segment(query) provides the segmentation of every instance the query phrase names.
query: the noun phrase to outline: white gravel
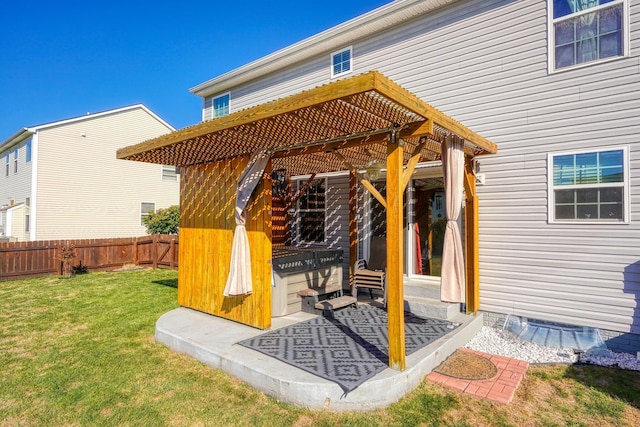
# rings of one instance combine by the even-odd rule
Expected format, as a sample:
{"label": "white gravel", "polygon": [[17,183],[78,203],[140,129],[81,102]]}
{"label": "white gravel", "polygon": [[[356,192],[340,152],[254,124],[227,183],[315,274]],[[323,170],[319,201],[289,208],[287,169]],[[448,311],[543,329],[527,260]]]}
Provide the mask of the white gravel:
{"label": "white gravel", "polygon": [[557,363],[570,364],[578,362],[606,366],[618,366],[619,368],[640,371],[640,363],[635,356],[627,353],[615,353],[609,350],[600,350],[597,355],[585,353],[579,356],[571,349],[563,349],[543,346],[516,338],[508,332],[493,328],[484,326],[477,335],[468,342],[465,347],[476,351],[508,357],[526,361],[532,364],[552,364]]}

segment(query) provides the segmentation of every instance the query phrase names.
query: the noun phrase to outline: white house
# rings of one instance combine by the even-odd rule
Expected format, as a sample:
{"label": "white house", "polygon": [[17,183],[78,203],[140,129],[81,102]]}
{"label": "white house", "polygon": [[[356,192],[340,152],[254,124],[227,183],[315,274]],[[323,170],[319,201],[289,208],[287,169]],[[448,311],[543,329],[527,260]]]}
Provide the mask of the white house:
{"label": "white house", "polygon": [[132,237],[147,234],[141,219],[151,211],[179,204],[179,178],[174,167],[128,162],[116,159],[115,151],[133,141],[139,142],[171,132],[175,129],[143,105],[140,104],[55,122],[24,128],[0,143],[0,159],[5,159],[0,178],[0,231],[4,239],[20,241],[64,239]]}
{"label": "white house", "polygon": [[[499,146],[498,155],[483,156],[478,167],[480,280],[480,306],[488,323],[495,324],[509,314],[547,321],[600,328],[611,348],[628,351],[640,350],[640,152],[640,0],[398,0],[191,88],[193,94],[202,97],[204,121],[331,82],[337,79],[376,70]],[[347,174],[323,175],[311,191],[327,195],[326,205],[315,208],[313,215],[324,216],[324,228],[310,233],[293,226],[294,242],[312,242],[343,248],[348,246]],[[433,221],[418,219],[427,216],[442,174],[439,162],[420,164],[406,193],[407,216],[405,254],[414,254],[425,244],[424,231]],[[428,256],[405,256],[406,283],[437,283],[437,266],[426,267]],[[365,194],[359,207],[361,252],[366,254],[369,237],[375,233],[378,208]],[[299,204],[296,217],[299,224],[310,211]]]}

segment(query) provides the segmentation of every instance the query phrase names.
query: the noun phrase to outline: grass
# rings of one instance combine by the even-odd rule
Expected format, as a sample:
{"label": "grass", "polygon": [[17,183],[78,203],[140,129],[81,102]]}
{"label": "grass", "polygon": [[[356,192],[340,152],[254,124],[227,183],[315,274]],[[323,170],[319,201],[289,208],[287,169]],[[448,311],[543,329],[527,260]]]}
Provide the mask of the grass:
{"label": "grass", "polygon": [[640,373],[592,366],[556,366],[532,367],[510,405],[500,405],[466,396],[425,381],[407,397],[387,408],[367,413],[339,413],[305,410],[272,399],[225,374],[168,349],[154,342],[154,324],[160,315],[176,307],[176,272],[163,270],[117,273],[93,273],[70,279],[47,278],[0,283],[0,426],[300,426],[635,426],[640,425]]}

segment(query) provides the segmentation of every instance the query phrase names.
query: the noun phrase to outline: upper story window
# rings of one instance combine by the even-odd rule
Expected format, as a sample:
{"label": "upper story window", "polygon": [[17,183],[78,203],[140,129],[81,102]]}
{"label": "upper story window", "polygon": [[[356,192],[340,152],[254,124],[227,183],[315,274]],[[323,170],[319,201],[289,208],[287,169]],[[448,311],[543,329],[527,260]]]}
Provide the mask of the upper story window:
{"label": "upper story window", "polygon": [[8,152],[5,157],[6,163],[6,174],[7,178],[9,176],[10,168],[10,155]]}
{"label": "upper story window", "polygon": [[345,74],[352,72],[352,47],[350,47],[337,52],[334,52],[331,56],[331,77],[333,78]]}
{"label": "upper story window", "polygon": [[169,181],[177,181],[177,169],[175,166],[169,165],[162,165],[162,180]]}
{"label": "upper story window", "polygon": [[212,103],[212,118],[216,118],[228,115],[229,113],[230,95],[228,92],[227,94],[213,98]]}
{"label": "upper story window", "polygon": [[[300,241],[307,243],[324,243],[325,239],[325,224],[326,206],[325,201],[326,183],[326,179],[323,178],[315,180],[309,184],[302,195],[298,200],[298,215],[299,221],[298,228]],[[302,187],[303,181],[298,181],[299,190]]]}
{"label": "upper story window", "polygon": [[628,147],[617,148],[597,151],[549,154],[549,222],[628,222],[629,189],[628,166]]}
{"label": "upper story window", "polygon": [[606,59],[623,56],[625,52],[626,36],[628,32],[628,25],[625,10],[625,0],[549,0],[552,5],[550,33],[552,40],[549,44],[552,48],[553,67],[549,67],[555,70]]}
{"label": "upper story window", "polygon": [[26,161],[27,163],[31,162],[32,152],[32,141],[33,140],[29,139],[26,142]]}
{"label": "upper story window", "polygon": [[17,148],[15,149],[14,150],[14,174],[18,172],[18,164],[19,152]]}

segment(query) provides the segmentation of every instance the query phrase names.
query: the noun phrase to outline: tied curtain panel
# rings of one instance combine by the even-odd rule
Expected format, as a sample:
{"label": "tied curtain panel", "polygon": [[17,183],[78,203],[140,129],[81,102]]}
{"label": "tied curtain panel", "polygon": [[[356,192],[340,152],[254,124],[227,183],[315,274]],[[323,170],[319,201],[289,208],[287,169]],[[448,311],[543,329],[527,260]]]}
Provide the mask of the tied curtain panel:
{"label": "tied curtain panel", "polygon": [[252,284],[250,250],[248,237],[245,225],[246,221],[246,215],[245,210],[251,196],[258,184],[271,157],[266,152],[262,151],[253,155],[244,170],[237,185],[237,191],[235,211],[235,216],[236,226],[234,234],[230,264],[230,270],[224,292],[224,297],[247,295],[252,293]]}
{"label": "tied curtain panel", "polygon": [[446,141],[442,157],[442,164],[444,177],[446,214],[447,222],[445,230],[442,261],[441,280],[441,301],[454,303],[463,302],[465,293],[465,274],[464,253],[458,220],[460,216],[463,199],[464,161],[464,140],[450,135]]}

